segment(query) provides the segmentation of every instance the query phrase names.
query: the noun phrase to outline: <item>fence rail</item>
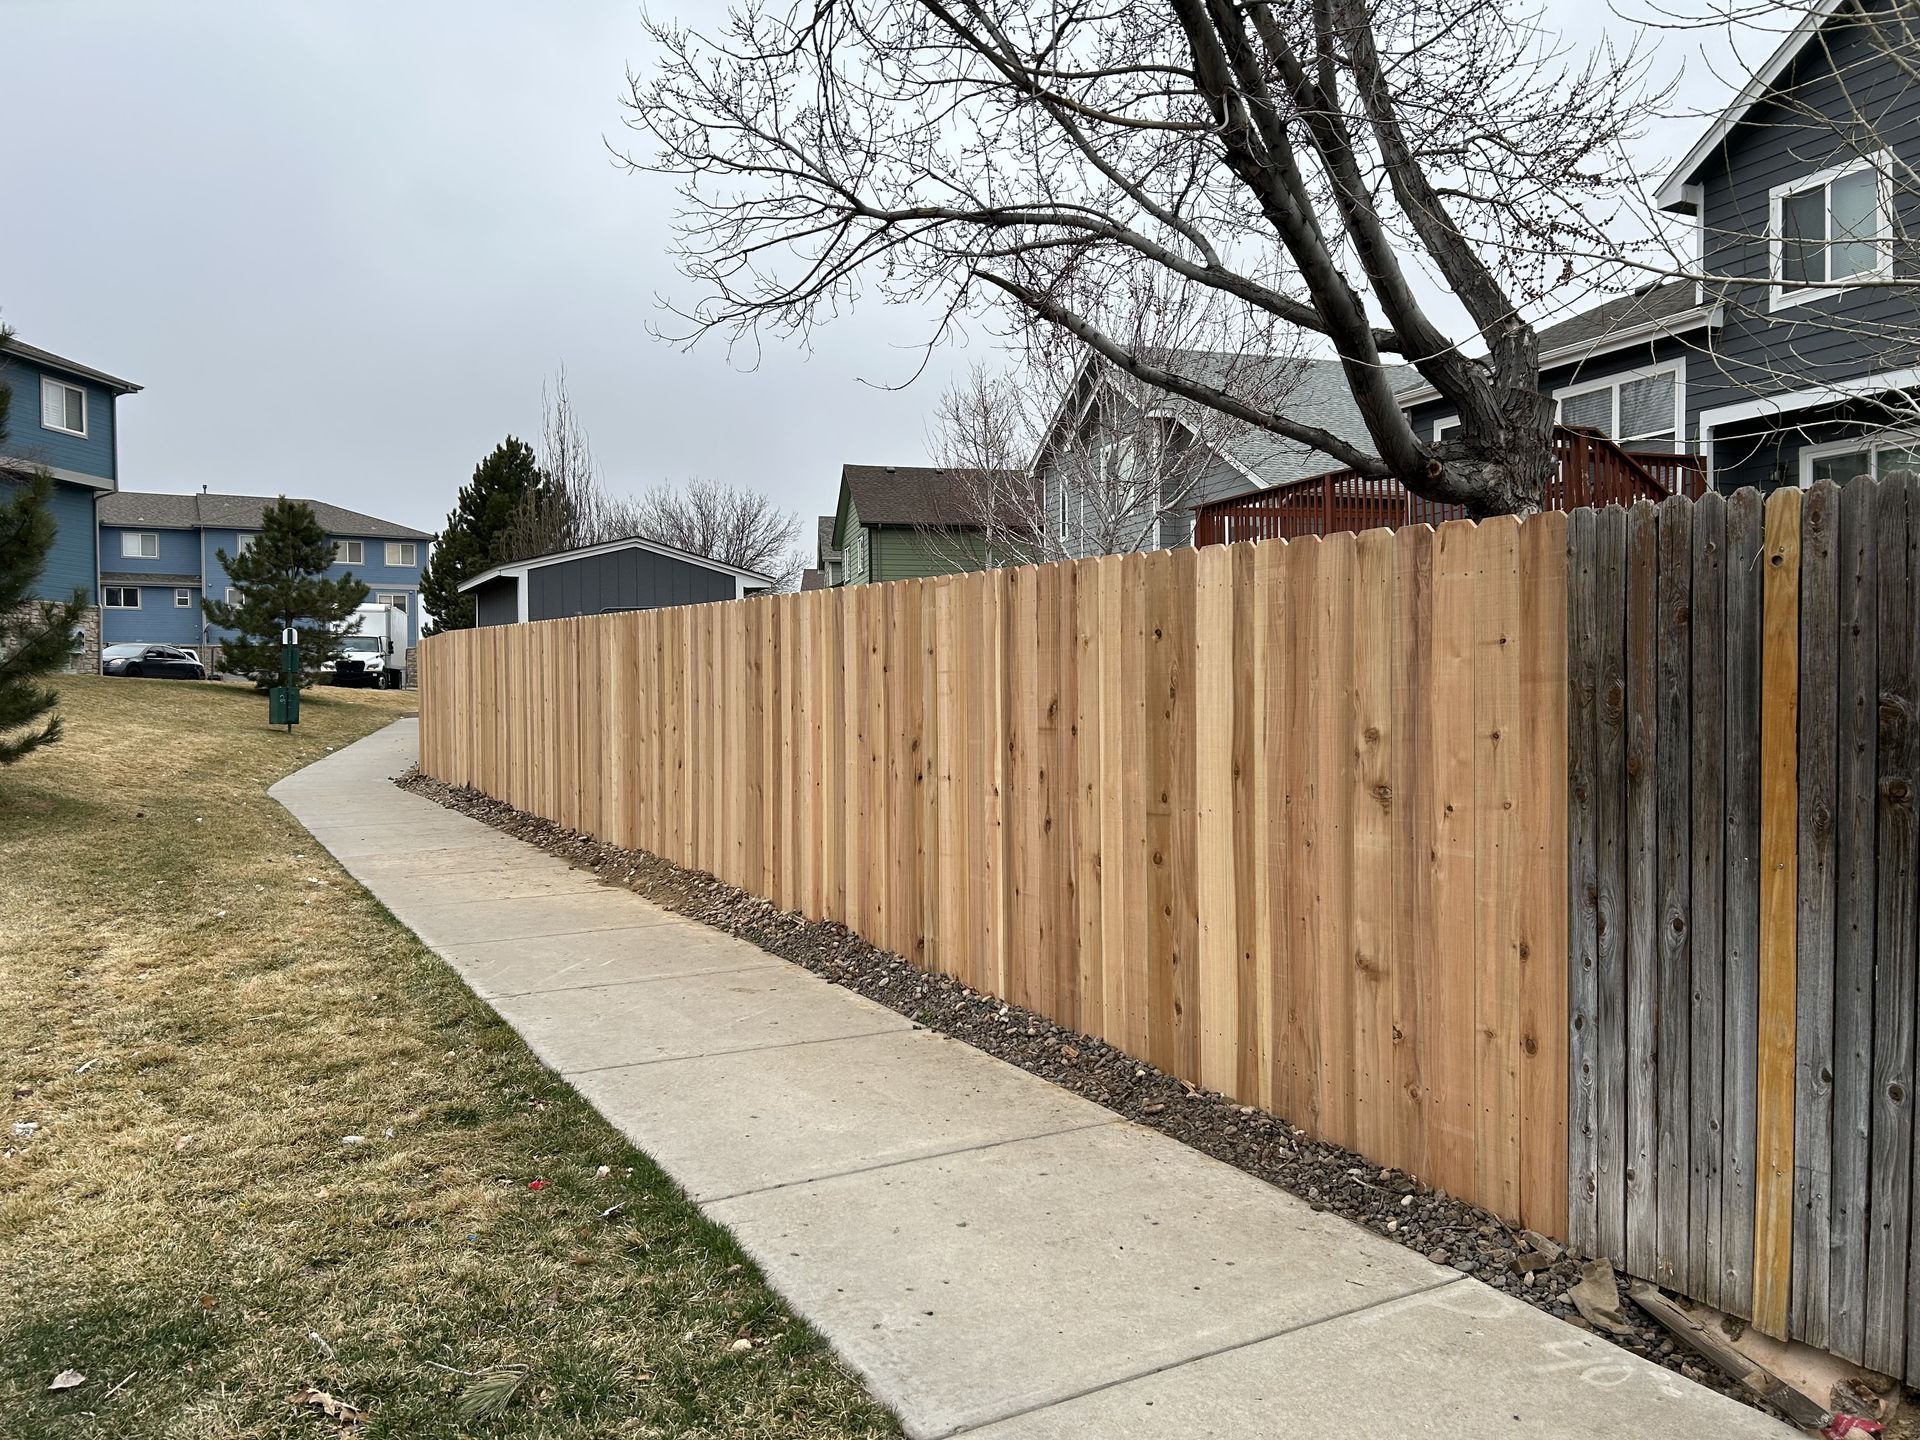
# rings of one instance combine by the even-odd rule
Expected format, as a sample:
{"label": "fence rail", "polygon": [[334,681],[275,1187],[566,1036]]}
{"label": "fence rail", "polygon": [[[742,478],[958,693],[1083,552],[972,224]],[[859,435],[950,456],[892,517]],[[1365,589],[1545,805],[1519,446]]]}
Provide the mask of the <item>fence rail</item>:
{"label": "fence rail", "polygon": [[1023,1005],[1537,1228],[1563,1233],[1566,1207],[1565,519],[1551,516],[1248,547],[1183,550],[434,636],[423,647],[423,766],[561,823],[693,866]]}

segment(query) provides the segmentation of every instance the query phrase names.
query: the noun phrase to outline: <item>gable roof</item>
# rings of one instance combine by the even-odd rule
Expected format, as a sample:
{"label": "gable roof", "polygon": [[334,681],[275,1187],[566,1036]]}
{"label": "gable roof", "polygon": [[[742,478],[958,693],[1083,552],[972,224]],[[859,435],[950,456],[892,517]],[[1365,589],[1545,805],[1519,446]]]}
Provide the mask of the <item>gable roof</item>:
{"label": "gable roof", "polygon": [[[115,526],[144,526],[167,529],[225,528],[248,530],[259,529],[265,508],[280,497],[222,495],[203,492],[189,494],[120,491],[100,498],[99,523]],[[432,534],[320,501],[299,500],[311,508],[320,524],[329,534],[393,539],[432,540]]]}
{"label": "gable roof", "polygon": [[842,467],[841,489],[831,539],[845,543],[841,530],[850,499],[863,526],[939,527],[956,529],[975,528],[962,486],[978,478],[1010,487],[1025,483],[1025,473],[1017,470],[973,471],[943,467],[890,466],[846,464]]}
{"label": "gable roof", "polygon": [[1761,102],[1805,46],[1848,0],[1802,0],[1801,17],[1773,52],[1754,72],[1729,104],[1655,191],[1655,203],[1663,209],[1691,214],[1695,204],[1685,193],[1706,160],[1755,105]]}
{"label": "gable roof", "polygon": [[[1276,397],[1275,408],[1291,420],[1325,430],[1350,443],[1368,447],[1372,442],[1342,366],[1338,360],[1309,357],[1264,357],[1258,362]],[[1324,472],[1332,462],[1324,451],[1255,427],[1234,427],[1216,448],[1230,463],[1263,486],[1269,487]],[[1245,373],[1249,357],[1182,352],[1181,372],[1196,381]],[[1193,402],[1169,395],[1170,411],[1176,416],[1199,407]],[[1387,371],[1390,384],[1411,367],[1395,366]]]}
{"label": "gable roof", "polygon": [[10,355],[81,378],[91,380],[118,394],[138,393],[143,387],[138,384],[65,358],[13,338],[0,347],[0,360]]}
{"label": "gable roof", "polygon": [[821,515],[817,520],[816,558],[823,564],[828,560],[840,558],[840,553],[834,545],[834,536],[836,515]]}
{"label": "gable roof", "polygon": [[[1712,296],[1703,300],[1696,280],[1682,277],[1611,298],[1583,312],[1539,329],[1536,334],[1541,369],[1571,363],[1664,337],[1683,334],[1719,323],[1717,300]],[[1438,391],[1408,370],[1414,382],[1396,396],[1403,406],[1438,398]]]}
{"label": "gable roof", "polygon": [[[1279,356],[1191,350],[1166,350],[1153,353],[1156,362],[1184,377],[1230,390],[1251,380],[1271,390],[1276,408],[1288,417],[1328,431],[1354,444],[1365,445],[1371,442],[1339,361],[1314,357]],[[1330,462],[1325,454],[1307,445],[1249,425],[1231,424],[1226,434],[1209,447],[1252,484],[1268,487],[1323,472]],[[1167,416],[1197,433],[1211,412],[1194,400],[1156,390],[1150,413]],[[1037,469],[1072,414],[1073,399],[1084,391],[1088,368],[1104,362],[1089,356],[1062,399],[1035,461]],[[1408,367],[1391,367],[1390,379]]]}
{"label": "gable roof", "polygon": [[734,566],[645,537],[631,536],[598,544],[548,553],[498,565],[474,575],[458,586],[459,592],[466,592],[495,579],[506,578],[523,579],[530,570],[558,563],[629,549],[643,550],[730,575],[738,579],[771,586],[774,577]]}

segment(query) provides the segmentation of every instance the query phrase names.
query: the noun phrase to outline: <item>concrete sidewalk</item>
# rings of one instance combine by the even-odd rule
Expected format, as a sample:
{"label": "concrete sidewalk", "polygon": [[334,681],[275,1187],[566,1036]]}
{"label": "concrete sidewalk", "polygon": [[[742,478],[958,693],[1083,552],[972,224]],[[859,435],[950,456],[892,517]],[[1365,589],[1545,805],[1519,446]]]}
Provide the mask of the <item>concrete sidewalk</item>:
{"label": "concrete sidewalk", "polygon": [[736,1234],[769,1278],[918,1437],[1305,1437],[1777,1437],[1798,1433],[1237,1171],[736,940],[691,922],[435,804],[379,782],[413,763],[418,729],[405,720],[283,781],[271,791],[365,885],[498,1009],[536,1051]]}

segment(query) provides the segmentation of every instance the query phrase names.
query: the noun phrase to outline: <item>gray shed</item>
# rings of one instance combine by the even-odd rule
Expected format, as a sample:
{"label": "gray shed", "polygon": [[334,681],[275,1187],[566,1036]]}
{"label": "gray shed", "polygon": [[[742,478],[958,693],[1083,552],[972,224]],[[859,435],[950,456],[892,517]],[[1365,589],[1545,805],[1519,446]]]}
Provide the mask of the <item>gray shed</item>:
{"label": "gray shed", "polygon": [[634,537],[498,565],[468,579],[459,590],[475,595],[477,623],[484,626],[658,608],[740,598],[772,588],[771,578],[650,540]]}

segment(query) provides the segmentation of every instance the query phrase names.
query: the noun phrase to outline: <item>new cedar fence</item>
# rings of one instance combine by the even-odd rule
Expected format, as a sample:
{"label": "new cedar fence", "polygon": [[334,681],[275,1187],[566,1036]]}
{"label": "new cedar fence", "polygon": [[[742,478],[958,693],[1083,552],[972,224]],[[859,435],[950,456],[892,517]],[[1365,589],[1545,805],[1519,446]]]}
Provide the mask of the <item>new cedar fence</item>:
{"label": "new cedar fence", "polygon": [[422,765],[580,830],[692,865],[1074,1027],[1678,1290],[1885,1371],[1920,1377],[1913,1100],[1915,1008],[1920,487],[1893,480],[1721,498],[1152,554],[433,636],[422,648]]}
{"label": "new cedar fence", "polygon": [[1564,516],[1263,545],[1173,551],[447,634],[423,646],[423,767],[564,824],[695,867],[1031,1009],[1531,1225],[1563,1234],[1567,1207]]}

